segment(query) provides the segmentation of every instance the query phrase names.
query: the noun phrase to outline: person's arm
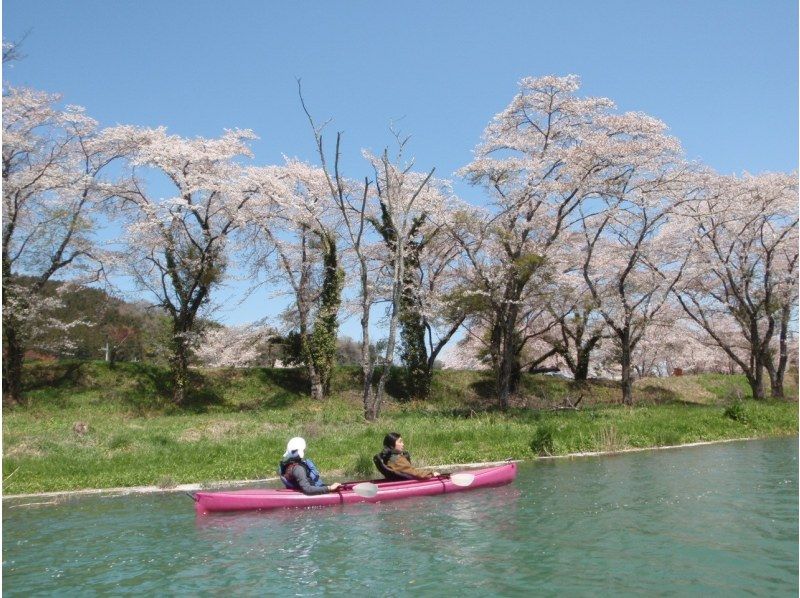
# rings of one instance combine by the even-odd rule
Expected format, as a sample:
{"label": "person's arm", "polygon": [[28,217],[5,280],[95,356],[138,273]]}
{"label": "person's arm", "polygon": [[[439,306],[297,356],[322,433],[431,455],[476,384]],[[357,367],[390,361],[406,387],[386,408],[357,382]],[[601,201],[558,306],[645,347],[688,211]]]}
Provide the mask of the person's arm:
{"label": "person's arm", "polygon": [[435,473],[414,468],[409,461],[404,455],[397,455],[390,459],[386,466],[392,470],[405,475],[411,476],[418,479],[427,479],[434,477]]}
{"label": "person's arm", "polygon": [[306,471],[302,466],[298,465],[292,469],[292,475],[294,476],[295,480],[303,493],[307,495],[316,495],[328,493],[333,489],[332,486],[339,486],[336,484],[329,486],[315,486],[311,484]]}

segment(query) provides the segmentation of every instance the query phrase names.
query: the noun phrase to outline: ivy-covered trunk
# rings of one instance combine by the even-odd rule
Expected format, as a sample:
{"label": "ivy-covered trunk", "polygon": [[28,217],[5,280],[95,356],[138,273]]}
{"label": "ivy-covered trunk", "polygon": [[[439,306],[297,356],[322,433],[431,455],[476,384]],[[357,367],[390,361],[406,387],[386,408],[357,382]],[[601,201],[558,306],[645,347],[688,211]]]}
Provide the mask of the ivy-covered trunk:
{"label": "ivy-covered trunk", "polygon": [[338,326],[338,313],[341,302],[341,294],[344,283],[344,271],[339,266],[335,240],[332,235],[323,235],[322,240],[324,248],[323,260],[324,264],[324,277],[321,292],[320,303],[310,341],[310,353],[317,379],[312,378],[312,397],[317,398],[322,398],[330,393],[331,380],[336,361]]}
{"label": "ivy-covered trunk", "polygon": [[16,405],[20,403],[22,399],[22,372],[24,349],[22,345],[19,341],[19,336],[17,331],[13,324],[9,321],[4,321],[3,330],[3,334],[6,354],[3,360],[3,379],[4,403],[11,405]]}
{"label": "ivy-covered trunk", "polygon": [[307,371],[310,383],[311,398],[320,401],[324,399],[324,389],[317,365],[312,337],[308,330],[308,307],[305,301],[300,301],[298,304],[300,321],[299,327],[302,359]]}
{"label": "ivy-covered trunk", "polygon": [[425,322],[421,313],[422,307],[416,289],[417,281],[413,279],[413,260],[407,260],[406,269],[406,282],[400,304],[401,343],[402,347],[401,358],[406,368],[405,377],[405,390],[410,397],[424,400],[429,398],[430,394],[432,373],[429,364],[427,349],[425,341]]}

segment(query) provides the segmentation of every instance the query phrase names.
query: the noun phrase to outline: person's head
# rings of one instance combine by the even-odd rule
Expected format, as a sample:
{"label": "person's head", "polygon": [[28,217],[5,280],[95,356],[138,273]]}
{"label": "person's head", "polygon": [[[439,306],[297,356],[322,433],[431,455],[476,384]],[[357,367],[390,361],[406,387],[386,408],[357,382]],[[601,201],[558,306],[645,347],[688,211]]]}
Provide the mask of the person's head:
{"label": "person's head", "polygon": [[301,437],[294,437],[289,440],[287,444],[286,451],[284,455],[285,458],[291,458],[298,457],[302,459],[306,448],[306,444],[305,440]]}
{"label": "person's head", "polygon": [[391,432],[386,435],[383,442],[384,446],[389,449],[394,449],[400,451],[404,451],[404,442],[400,434],[395,432]]}

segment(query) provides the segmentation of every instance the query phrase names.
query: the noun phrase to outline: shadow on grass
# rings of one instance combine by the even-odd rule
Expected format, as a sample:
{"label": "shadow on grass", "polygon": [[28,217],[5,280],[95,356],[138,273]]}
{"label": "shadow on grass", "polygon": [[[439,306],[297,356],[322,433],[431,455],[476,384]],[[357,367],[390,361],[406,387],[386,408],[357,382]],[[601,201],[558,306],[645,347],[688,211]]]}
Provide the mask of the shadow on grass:
{"label": "shadow on grass", "polygon": [[490,378],[483,379],[477,380],[470,384],[470,389],[474,392],[476,396],[483,400],[491,399],[496,401],[497,394],[494,380]]}
{"label": "shadow on grass", "polygon": [[707,407],[707,404],[689,400],[682,398],[677,392],[663,387],[652,385],[648,385],[634,391],[635,401],[635,405],[678,405],[694,407]]}
{"label": "shadow on grass", "polygon": [[180,406],[176,406],[175,412],[199,414],[208,412],[210,407],[224,405],[224,399],[212,389],[191,386],[187,394],[186,398]]}
{"label": "shadow on grass", "polygon": [[23,387],[25,391],[49,388],[72,387],[78,386],[81,382],[82,378],[84,362],[70,362],[57,363],[43,362],[36,362],[25,365],[23,379]]}
{"label": "shadow on grass", "polygon": [[297,394],[301,395],[310,393],[310,383],[305,371],[299,368],[258,368],[258,378],[261,383],[268,386],[276,386],[285,392]]}
{"label": "shadow on grass", "polygon": [[222,377],[218,375],[206,386],[219,388],[224,385],[220,392],[224,392],[233,388],[238,385],[242,392],[248,398],[223,400],[231,410],[244,411],[256,411],[264,409],[284,409],[290,407],[310,394],[310,384],[306,371],[302,368],[254,368],[247,372],[235,372]]}

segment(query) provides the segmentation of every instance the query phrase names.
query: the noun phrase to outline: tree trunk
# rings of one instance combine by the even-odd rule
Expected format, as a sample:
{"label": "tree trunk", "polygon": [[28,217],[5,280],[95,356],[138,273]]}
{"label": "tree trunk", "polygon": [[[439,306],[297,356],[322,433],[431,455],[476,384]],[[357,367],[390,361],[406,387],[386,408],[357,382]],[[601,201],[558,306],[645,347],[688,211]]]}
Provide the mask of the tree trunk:
{"label": "tree trunk", "polygon": [[496,368],[496,383],[500,410],[508,410],[510,398],[517,392],[521,375],[521,366],[519,358],[519,352],[520,348],[516,328],[518,317],[518,310],[514,304],[506,306],[500,315],[499,323],[493,328],[492,346],[497,348],[499,354],[492,358]]}
{"label": "tree trunk", "polygon": [[752,373],[747,377],[751,387],[753,399],[762,401],[765,397],[764,386],[764,379],[765,361],[767,360],[760,350],[760,344],[751,340],[751,365]]}
{"label": "tree trunk", "polygon": [[307,371],[309,377],[311,389],[311,396],[313,400],[318,400],[320,401],[324,399],[324,383],[323,378],[315,364],[311,356],[311,352],[308,348],[309,341],[303,338],[301,341],[305,348],[303,352]]}
{"label": "tree trunk", "polygon": [[[338,313],[341,302],[341,294],[344,281],[344,271],[339,268],[336,241],[331,235],[321,233],[320,238],[324,246],[324,277],[319,302],[319,306],[314,325],[314,329],[309,338],[310,348],[309,354],[316,372],[311,375],[312,387],[312,397],[319,400],[323,399],[329,394],[332,376],[336,362],[338,327]],[[315,374],[319,379],[319,384],[314,380]]]}
{"label": "tree trunk", "polygon": [[174,351],[172,362],[173,394],[173,402],[177,405],[181,405],[185,402],[188,391],[188,349],[184,335],[176,335],[173,341]]}
{"label": "tree trunk", "polygon": [[777,368],[773,367],[771,358],[767,358],[767,367],[770,378],[771,397],[781,399],[785,397],[784,392],[784,380],[785,372],[788,362],[788,329],[791,318],[791,305],[784,305],[781,311],[781,315],[779,339],[779,355]]}
{"label": "tree trunk", "polygon": [[425,342],[425,326],[413,297],[405,296],[401,300],[401,312],[400,316],[401,330],[400,334],[402,348],[401,357],[406,369],[405,376],[405,389],[409,396],[423,400],[430,397],[431,375],[428,366],[427,348]]}
{"label": "tree trunk", "polygon": [[628,342],[624,342],[628,339],[622,339],[621,355],[622,377],[622,390],[623,404],[628,405],[633,405],[632,388],[631,348]]}
{"label": "tree trunk", "polygon": [[746,375],[749,386],[750,385],[752,397],[757,400],[764,400],[763,375],[760,371],[756,374],[750,374]]}
{"label": "tree trunk", "polygon": [[513,344],[513,332],[505,328],[503,331],[503,336],[498,375],[498,397],[501,410],[507,410],[509,406],[509,401],[514,389],[514,370],[515,354]]}
{"label": "tree trunk", "polygon": [[21,332],[17,329],[14,311],[10,306],[12,295],[12,277],[10,261],[8,257],[8,240],[10,236],[9,224],[6,222],[3,233],[2,264],[2,327],[3,337],[7,354],[3,356],[2,368],[3,384],[3,403],[12,406],[19,404],[23,399],[22,384],[22,373],[24,354],[24,349]]}
{"label": "tree trunk", "polygon": [[586,381],[588,377],[591,349],[587,349],[579,348],[577,352],[577,360],[574,373],[573,374],[576,381]]}
{"label": "tree trunk", "polygon": [[370,421],[376,421],[380,414],[381,405],[386,382],[393,362],[396,341],[400,304],[400,288],[402,285],[402,266],[403,262],[401,253],[401,257],[395,260],[396,264],[400,264],[400,266],[395,265],[395,270],[392,308],[389,325],[389,332],[383,366],[374,397]]}
{"label": "tree trunk", "polygon": [[311,398],[316,401],[321,401],[325,398],[324,385],[323,381],[317,370],[312,366],[308,367],[311,384]]}
{"label": "tree trunk", "polygon": [[360,263],[361,293],[361,317],[360,321],[362,329],[361,360],[361,365],[363,380],[362,392],[363,414],[366,421],[375,421],[376,417],[373,406],[372,383],[374,367],[370,353],[370,336],[369,329],[371,301],[369,291],[368,270],[363,259],[359,254]]}
{"label": "tree trunk", "polygon": [[[405,254],[403,268],[403,282],[400,298],[398,319],[400,326],[400,357],[405,368],[403,384],[405,394],[422,400],[429,398],[431,381],[429,368],[427,367],[428,357],[425,336],[425,319],[419,294],[419,290],[421,283],[416,274],[419,268],[421,245],[409,239]],[[388,237],[387,241],[391,250],[394,246],[395,239]]]}
{"label": "tree trunk", "polygon": [[7,353],[3,361],[3,378],[4,402],[8,405],[16,405],[20,403],[22,399],[22,371],[24,355],[24,348],[20,342],[18,333],[12,324],[6,323],[4,327],[4,334],[6,345]]}

